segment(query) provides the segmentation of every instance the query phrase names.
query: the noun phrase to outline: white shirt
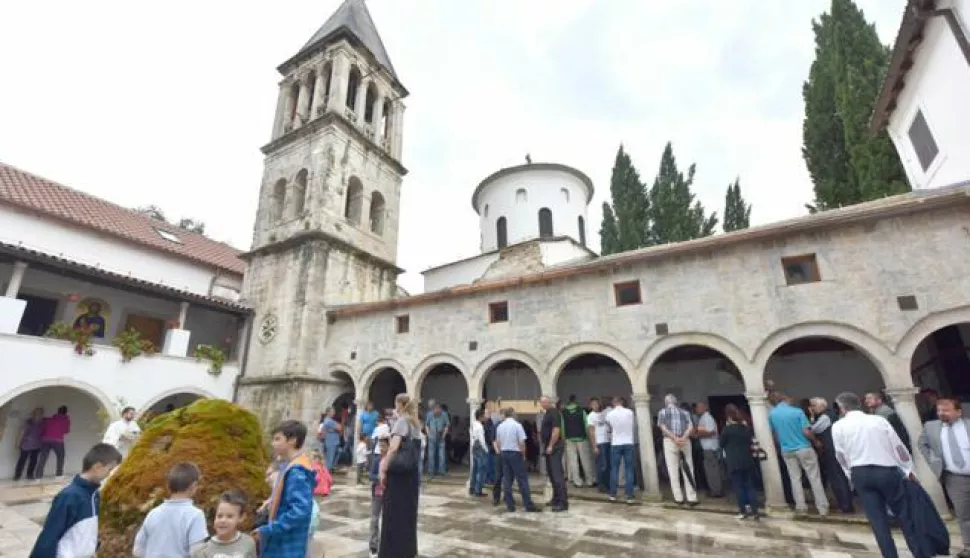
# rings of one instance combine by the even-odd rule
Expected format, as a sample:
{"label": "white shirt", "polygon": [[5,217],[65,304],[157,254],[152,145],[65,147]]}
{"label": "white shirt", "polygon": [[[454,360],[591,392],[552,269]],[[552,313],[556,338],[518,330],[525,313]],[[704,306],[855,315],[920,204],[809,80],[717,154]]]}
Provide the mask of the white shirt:
{"label": "white shirt", "polygon": [[611,443],[613,446],[634,445],[634,436],[635,424],[634,413],[629,409],[625,407],[614,407],[606,417],[606,421],[612,433]]}
{"label": "white shirt", "polygon": [[366,464],[367,462],[368,451],[366,442],[360,441],[357,445],[355,449],[356,464]]}
{"label": "white shirt", "polygon": [[[390,437],[390,427],[386,421],[377,425],[374,430],[372,434],[372,438],[376,441],[380,440],[383,437]],[[375,443],[374,446],[374,454],[379,456],[380,452],[379,444]]]}
{"label": "white shirt", "polygon": [[488,451],[488,446],[486,442],[484,427],[481,422],[477,420],[473,420],[471,426],[471,440],[473,448],[480,446],[481,449]]}
{"label": "white shirt", "polygon": [[698,420],[698,426],[703,428],[709,432],[713,433],[713,437],[709,437],[699,438],[700,444],[702,449],[705,450],[715,451],[719,449],[719,438],[717,437],[718,431],[717,424],[715,420],[709,412],[705,412]]}
{"label": "white shirt", "polygon": [[594,428],[595,444],[605,444],[610,443],[609,430],[605,418],[605,413],[597,411],[587,414],[587,426],[593,426]]}
{"label": "white shirt", "polygon": [[[860,411],[850,411],[832,425],[832,433],[834,450],[848,478],[851,479],[850,468],[860,466],[876,466],[899,467],[906,476],[913,472],[912,458],[888,421],[881,416],[865,414]],[[900,451],[904,457],[900,457]]]}
{"label": "white shirt", "polygon": [[135,420],[127,421],[123,419],[119,419],[109,425],[104,435],[102,442],[116,447],[123,456],[126,456],[133,445],[135,440],[141,433],[140,428]]}
{"label": "white shirt", "polygon": [[970,440],[967,436],[967,430],[962,421],[959,421],[956,428],[953,428],[957,444],[963,456],[964,462],[964,467],[958,467],[954,464],[949,439],[949,432],[952,425],[943,424],[941,430],[941,445],[945,470],[954,473],[962,475],[970,475]]}

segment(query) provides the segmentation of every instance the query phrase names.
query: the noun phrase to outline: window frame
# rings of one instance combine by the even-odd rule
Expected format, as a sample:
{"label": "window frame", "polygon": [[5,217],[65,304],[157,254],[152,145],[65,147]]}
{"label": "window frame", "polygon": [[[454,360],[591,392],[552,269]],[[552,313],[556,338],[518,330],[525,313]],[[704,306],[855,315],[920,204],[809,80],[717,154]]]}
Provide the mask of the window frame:
{"label": "window frame", "polygon": [[[818,262],[817,253],[802,254],[782,257],[780,261],[786,286],[794,286],[818,283],[822,281],[820,268]],[[791,265],[803,265],[808,264],[810,272],[809,279],[805,281],[793,282],[788,269]]]}
{"label": "window frame", "polygon": [[[636,306],[643,303],[643,297],[641,285],[639,279],[635,279],[631,280],[623,281],[613,283],[614,302],[616,307]],[[621,292],[632,287],[636,287],[637,299],[638,300],[634,301],[625,302],[621,300]]]}
{"label": "window frame", "polygon": [[[501,301],[496,301],[488,303],[488,314],[489,324],[509,323],[510,319],[509,305],[507,300],[503,300]],[[497,319],[496,311],[500,309],[504,312],[504,319]]]}
{"label": "window frame", "polygon": [[[929,174],[934,165],[941,157],[942,151],[929,123],[925,113],[921,107],[917,107],[911,118],[909,120],[904,133],[906,137],[921,172],[925,175]],[[913,131],[918,122],[921,122],[925,137],[930,143],[933,151],[932,156],[924,163],[921,152],[913,138]]]}
{"label": "window frame", "polygon": [[397,334],[405,334],[410,333],[410,318],[409,314],[403,314],[395,317],[395,321],[396,331]]}

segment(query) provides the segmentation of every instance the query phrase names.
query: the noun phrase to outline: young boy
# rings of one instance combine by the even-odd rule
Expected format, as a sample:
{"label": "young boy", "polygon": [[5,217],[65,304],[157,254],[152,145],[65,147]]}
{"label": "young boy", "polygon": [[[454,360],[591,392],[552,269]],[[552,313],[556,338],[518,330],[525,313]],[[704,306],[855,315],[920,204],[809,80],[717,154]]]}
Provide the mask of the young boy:
{"label": "young boy", "polygon": [[283,421],[273,431],[272,446],[274,454],[286,463],[275,483],[269,506],[268,522],[252,532],[260,547],[260,558],[290,558],[306,556],[308,551],[310,520],[313,504],[312,494],[316,481],[311,462],[303,449],[307,433],[306,425],[294,420]]}
{"label": "young boy", "polygon": [[239,526],[244,517],[247,504],[246,496],[235,490],[225,492],[221,495],[214,519],[215,535],[192,552],[191,558],[258,558],[255,541],[248,535],[239,532]]}
{"label": "young boy", "polygon": [[383,503],[383,487],[380,482],[379,477],[380,463],[383,456],[387,451],[389,446],[389,437],[383,436],[378,439],[377,453],[374,457],[369,474],[372,486],[370,533],[369,548],[371,558],[377,558],[380,540],[380,528],[381,514]]}
{"label": "young boy", "polygon": [[99,489],[101,484],[120,463],[122,459],[120,452],[109,444],[100,443],[93,446],[82,459],[82,472],[55,496],[41,532],[30,555],[30,558],[48,558],[56,556],[69,556],[81,558],[93,557],[97,549],[98,541],[98,517],[100,501]]}
{"label": "young boy", "polygon": [[168,499],[148,513],[135,538],[133,551],[133,555],[138,558],[173,557],[179,556],[189,558],[191,552],[204,543],[209,536],[204,512],[193,505],[193,498],[197,490],[201,475],[199,468],[194,463],[184,462],[173,466],[167,477]]}
{"label": "young boy", "polygon": [[369,451],[367,441],[367,437],[365,434],[361,434],[355,449],[355,459],[357,472],[356,483],[360,484],[364,482],[364,473],[368,470],[367,467],[369,459]]}

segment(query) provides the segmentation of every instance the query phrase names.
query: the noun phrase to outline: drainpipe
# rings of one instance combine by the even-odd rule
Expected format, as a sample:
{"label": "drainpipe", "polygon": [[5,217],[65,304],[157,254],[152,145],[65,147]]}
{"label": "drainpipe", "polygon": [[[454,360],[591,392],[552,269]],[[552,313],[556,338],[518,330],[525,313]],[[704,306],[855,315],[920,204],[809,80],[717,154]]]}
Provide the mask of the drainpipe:
{"label": "drainpipe", "polygon": [[932,17],[943,17],[951,31],[969,67],[970,65],[970,42],[955,12],[952,8],[945,8],[923,11],[919,11],[917,7],[916,15],[918,18],[926,20]]}
{"label": "drainpipe", "polygon": [[245,376],[253,333],[253,315],[246,315],[245,322],[245,335],[240,337],[239,342],[243,342],[245,338],[245,344],[243,353],[240,357],[240,370],[234,382],[232,402],[238,403],[238,395],[240,380]]}

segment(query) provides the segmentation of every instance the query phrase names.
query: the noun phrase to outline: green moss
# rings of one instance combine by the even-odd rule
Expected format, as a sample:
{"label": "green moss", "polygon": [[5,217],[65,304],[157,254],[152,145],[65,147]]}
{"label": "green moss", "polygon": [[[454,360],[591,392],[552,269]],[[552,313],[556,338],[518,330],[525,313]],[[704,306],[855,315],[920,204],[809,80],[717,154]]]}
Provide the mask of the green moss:
{"label": "green moss", "polygon": [[253,413],[226,401],[203,399],[183,408],[157,416],[149,422],[128,457],[106,484],[103,492],[100,519],[102,545],[98,556],[116,558],[130,556],[134,536],[145,515],[166,497],[166,474],[177,463],[188,461],[196,463],[201,468],[202,480],[194,502],[206,512],[210,528],[220,493],[230,489],[242,490],[247,496],[253,511],[268,495],[269,489],[263,478],[269,459],[261,425]]}

